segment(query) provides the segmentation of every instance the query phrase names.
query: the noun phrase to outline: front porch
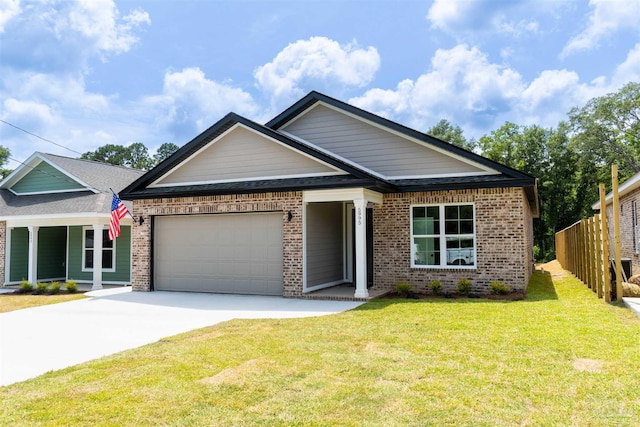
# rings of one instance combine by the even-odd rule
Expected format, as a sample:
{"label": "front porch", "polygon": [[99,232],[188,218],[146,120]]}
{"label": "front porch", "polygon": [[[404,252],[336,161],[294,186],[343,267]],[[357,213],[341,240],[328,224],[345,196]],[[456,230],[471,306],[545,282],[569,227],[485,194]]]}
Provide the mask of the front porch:
{"label": "front porch", "polygon": [[382,203],[382,194],[363,188],[306,191],[303,194],[303,289],[302,298],[363,301],[380,295],[370,295],[374,286],[373,246],[373,205]]}
{"label": "front porch", "polygon": [[384,296],[391,292],[389,289],[374,288],[368,289],[368,297],[355,297],[355,286],[351,282],[338,285],[303,294],[302,299],[322,300],[345,301],[362,301],[367,302]]}

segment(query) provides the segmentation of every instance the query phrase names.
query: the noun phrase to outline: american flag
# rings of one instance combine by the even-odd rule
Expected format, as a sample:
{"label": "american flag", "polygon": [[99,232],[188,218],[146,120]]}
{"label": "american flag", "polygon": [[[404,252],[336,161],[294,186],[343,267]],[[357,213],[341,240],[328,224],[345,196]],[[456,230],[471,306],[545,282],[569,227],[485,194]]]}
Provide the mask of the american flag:
{"label": "american flag", "polygon": [[114,240],[115,238],[120,236],[120,220],[128,214],[128,210],[121,200],[120,200],[116,194],[113,194],[111,209],[111,215],[110,220],[109,231],[108,235],[110,240]]}

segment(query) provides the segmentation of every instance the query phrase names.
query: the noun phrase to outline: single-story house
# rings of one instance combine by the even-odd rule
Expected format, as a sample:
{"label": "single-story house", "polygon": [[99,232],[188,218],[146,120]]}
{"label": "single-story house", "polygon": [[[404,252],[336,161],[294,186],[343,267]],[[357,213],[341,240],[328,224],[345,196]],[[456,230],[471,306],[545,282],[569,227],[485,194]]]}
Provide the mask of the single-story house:
{"label": "single-story house", "polygon": [[[633,275],[640,274],[640,230],[639,226],[640,188],[640,173],[636,173],[619,186],[618,190],[620,209],[620,229],[621,251],[622,258],[631,260],[631,270]],[[614,248],[613,197],[613,193],[606,194],[606,203],[609,233],[610,251],[612,257],[614,253]],[[600,203],[599,201],[591,207],[595,210],[600,210]]]}
{"label": "single-story house", "polygon": [[367,298],[371,289],[392,289],[400,282],[408,282],[418,291],[425,291],[432,280],[439,279],[450,292],[461,278],[471,278],[476,293],[487,293],[490,281],[501,281],[515,290],[524,290],[534,269],[532,219],[538,216],[537,182],[533,177],[384,118],[322,94],[313,91],[263,126],[232,112],[193,139],[168,158],[124,189],[120,197],[133,201],[134,216],[144,220],[133,228],[133,289],[140,291],[165,290],[276,295],[301,298],[321,289],[347,283],[354,284],[353,299]]}
{"label": "single-story house", "polygon": [[117,192],[142,175],[142,171],[90,161],[36,152],[0,182],[0,278],[4,285],[18,284],[25,279],[34,284],[39,281],[59,281],[74,280],[80,283],[92,283],[94,288],[100,288],[102,284],[131,284],[131,227],[133,222],[130,216],[121,220],[121,236],[113,241],[108,239],[108,233],[112,196],[110,188]]}

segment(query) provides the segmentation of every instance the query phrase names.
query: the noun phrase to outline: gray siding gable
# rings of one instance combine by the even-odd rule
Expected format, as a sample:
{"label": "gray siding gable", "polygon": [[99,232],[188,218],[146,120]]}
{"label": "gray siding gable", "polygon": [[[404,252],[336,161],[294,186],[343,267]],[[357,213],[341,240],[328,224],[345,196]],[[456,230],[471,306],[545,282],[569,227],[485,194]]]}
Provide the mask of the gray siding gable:
{"label": "gray siding gable", "polygon": [[200,184],[300,177],[343,175],[347,173],[334,167],[256,132],[242,125],[238,124],[225,132],[154,182],[148,187],[178,186]]}
{"label": "gray siding gable", "polygon": [[338,110],[322,102],[318,102],[279,130],[284,133],[307,142],[367,169],[387,179],[400,179],[426,177],[442,177],[465,176],[497,174],[498,172],[479,164],[443,151],[420,141],[415,141],[408,137],[397,133],[391,130]]}

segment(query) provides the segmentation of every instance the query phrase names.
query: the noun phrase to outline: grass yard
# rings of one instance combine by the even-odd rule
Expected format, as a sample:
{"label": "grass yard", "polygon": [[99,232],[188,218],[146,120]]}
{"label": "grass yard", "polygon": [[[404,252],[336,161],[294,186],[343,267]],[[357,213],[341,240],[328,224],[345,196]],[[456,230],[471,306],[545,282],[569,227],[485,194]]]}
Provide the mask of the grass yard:
{"label": "grass yard", "polygon": [[38,306],[70,301],[80,299],[86,297],[81,293],[74,294],[42,295],[12,294],[0,294],[0,313]]}
{"label": "grass yard", "polygon": [[536,273],[525,300],[512,302],[477,299],[405,300],[376,300],[348,313],[318,318],[278,320],[238,320],[176,336],[156,343],[0,389],[0,425],[239,425],[454,426],[638,426],[640,418],[640,320],[622,306],[605,304],[577,280],[556,271],[553,276]]}

